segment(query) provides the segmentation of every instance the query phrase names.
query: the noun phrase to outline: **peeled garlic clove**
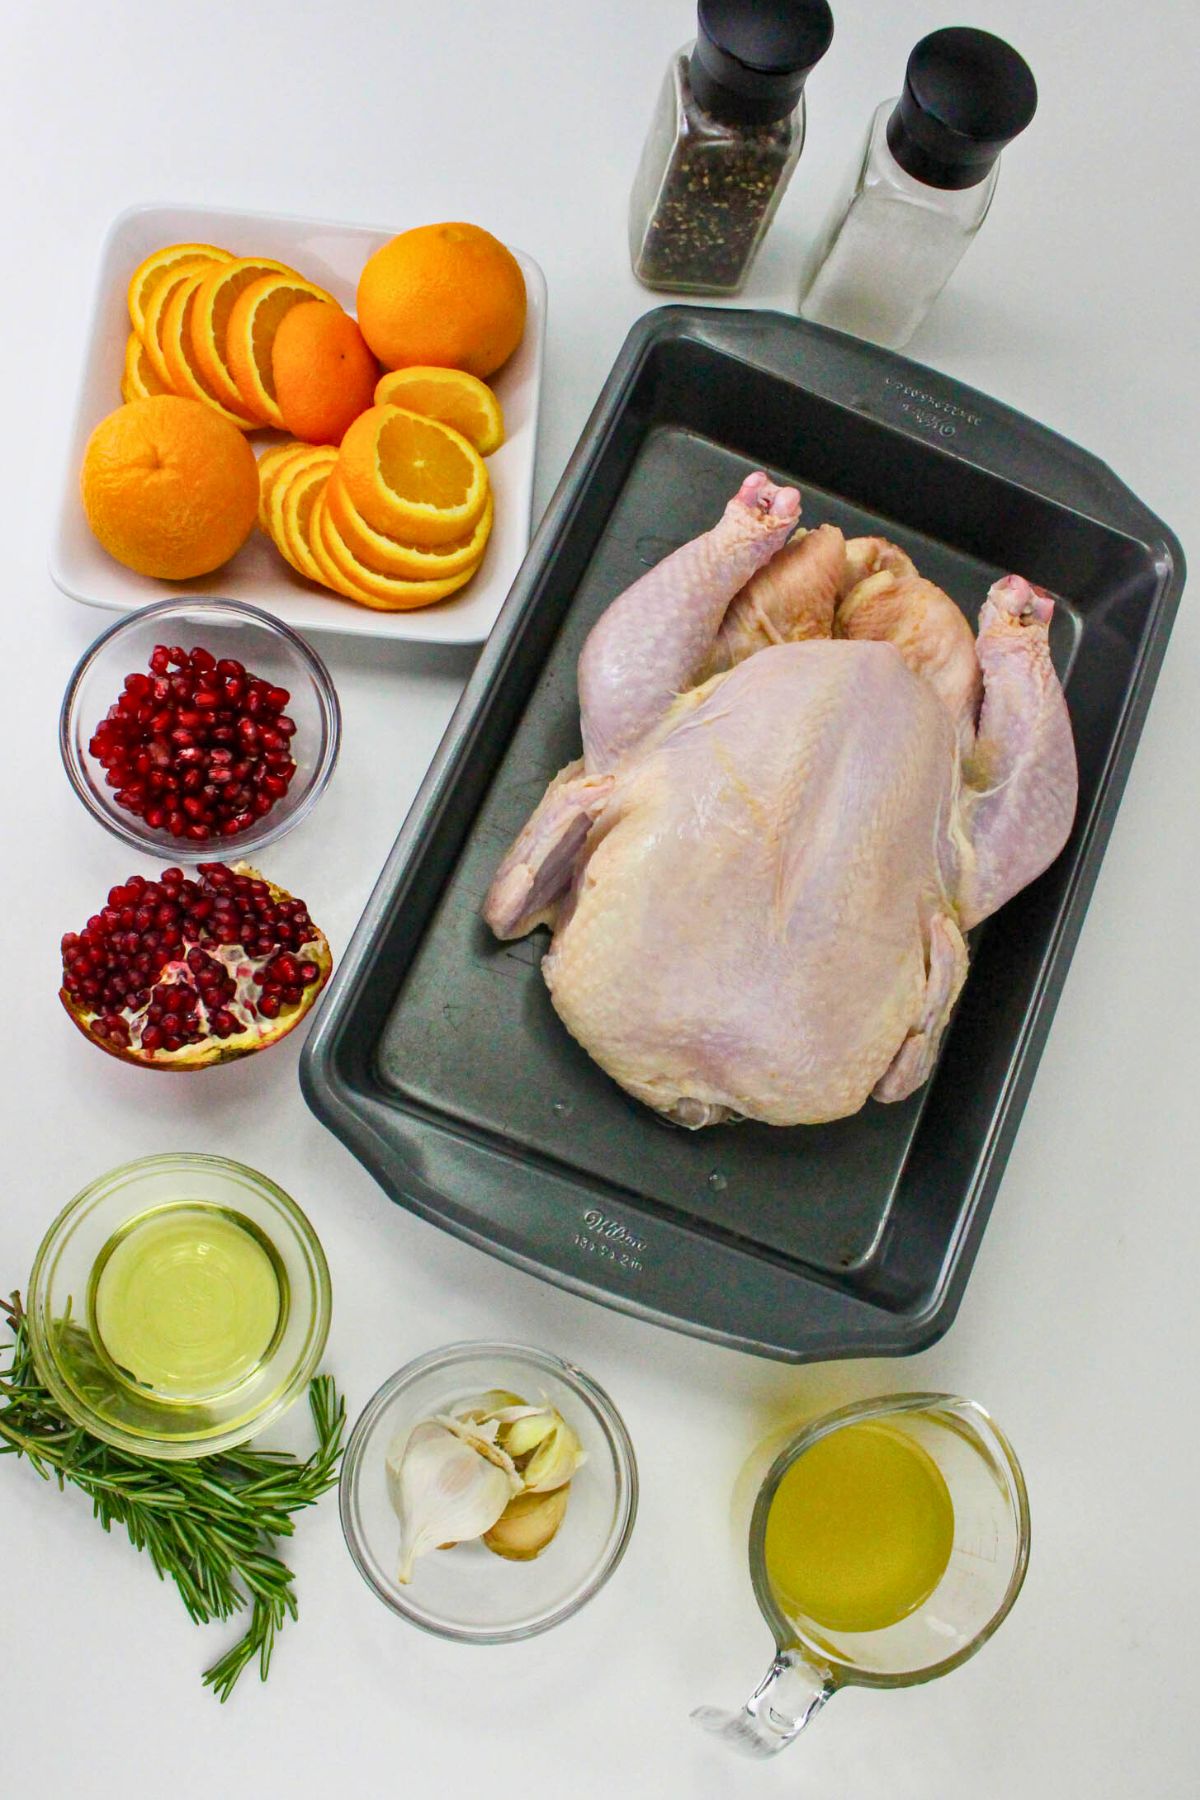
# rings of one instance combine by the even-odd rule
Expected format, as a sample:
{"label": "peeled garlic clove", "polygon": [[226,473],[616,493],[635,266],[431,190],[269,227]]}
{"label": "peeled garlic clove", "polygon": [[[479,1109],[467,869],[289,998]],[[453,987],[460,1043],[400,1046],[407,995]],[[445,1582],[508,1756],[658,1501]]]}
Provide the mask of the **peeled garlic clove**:
{"label": "peeled garlic clove", "polygon": [[402,1528],[398,1580],[403,1585],[411,1581],[415,1559],[440,1546],[478,1537],[495,1525],[513,1495],[513,1476],[435,1419],[419,1423],[387,1459],[388,1491]]}
{"label": "peeled garlic clove", "polygon": [[566,1485],[587,1459],[577,1435],[559,1414],[554,1413],[554,1426],[541,1440],[521,1469],[521,1475],[526,1492],[546,1493]]}
{"label": "peeled garlic clove", "polygon": [[500,1428],[500,1442],[515,1461],[532,1453],[561,1422],[561,1417],[552,1407],[526,1408],[518,1415],[502,1422]]}
{"label": "peeled garlic clove", "polygon": [[512,1498],[498,1520],[483,1536],[483,1543],[494,1553],[508,1560],[532,1560],[550,1543],[562,1522],[568,1502],[569,1487],[562,1486],[549,1493],[539,1494],[524,1492]]}

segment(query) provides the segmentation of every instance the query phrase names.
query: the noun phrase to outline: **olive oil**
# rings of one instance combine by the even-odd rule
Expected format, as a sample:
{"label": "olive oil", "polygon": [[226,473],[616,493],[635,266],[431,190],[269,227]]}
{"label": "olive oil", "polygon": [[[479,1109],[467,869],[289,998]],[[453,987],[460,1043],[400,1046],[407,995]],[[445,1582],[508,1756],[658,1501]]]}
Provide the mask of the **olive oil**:
{"label": "olive oil", "polygon": [[270,1244],[250,1221],[238,1213],[209,1203],[181,1201],[155,1208],[128,1223],[104,1245],[93,1270],[89,1295],[93,1341],[123,1379],[167,1402],[198,1401],[227,1394],[253,1374],[270,1351],[287,1316],[287,1279]]}
{"label": "olive oil", "polygon": [[857,1633],[886,1629],[914,1613],[934,1591],[947,1567],[954,1538],[954,1509],[945,1480],[932,1458],[910,1436],[886,1423],[866,1421],[842,1427],[817,1440],[783,1475],[772,1499],[766,1523],[764,1553],[766,1574],[782,1612],[797,1623],[806,1619],[827,1630]]}

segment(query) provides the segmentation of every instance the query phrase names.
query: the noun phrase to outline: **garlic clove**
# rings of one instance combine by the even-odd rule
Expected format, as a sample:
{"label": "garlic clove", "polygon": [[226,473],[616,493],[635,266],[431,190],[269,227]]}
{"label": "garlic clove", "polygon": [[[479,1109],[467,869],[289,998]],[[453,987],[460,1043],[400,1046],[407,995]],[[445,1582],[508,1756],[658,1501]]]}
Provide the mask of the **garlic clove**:
{"label": "garlic clove", "polygon": [[544,1435],[519,1471],[526,1492],[547,1493],[568,1483],[587,1458],[577,1434],[556,1412],[552,1429]]}
{"label": "garlic clove", "polygon": [[569,1487],[564,1485],[544,1495],[524,1491],[511,1499],[498,1520],[483,1536],[483,1542],[492,1552],[508,1560],[523,1561],[532,1560],[542,1552],[555,1536],[564,1517],[569,1495]]}
{"label": "garlic clove", "polygon": [[551,1407],[524,1410],[521,1415],[502,1422],[500,1426],[500,1439],[508,1453],[515,1461],[532,1453],[556,1427],[561,1416]]}
{"label": "garlic clove", "polygon": [[493,1389],[479,1395],[466,1405],[458,1408],[454,1415],[458,1419],[470,1422],[478,1422],[498,1416],[499,1412],[510,1407],[524,1407],[526,1403],[520,1396],[508,1390]]}
{"label": "garlic clove", "polygon": [[497,1522],[514,1493],[514,1474],[436,1419],[422,1421],[389,1452],[386,1467],[389,1495],[401,1525],[401,1541],[397,1581],[404,1585],[411,1581],[415,1559],[440,1546],[479,1537]]}
{"label": "garlic clove", "polygon": [[496,1408],[480,1418],[477,1429],[487,1431],[495,1423],[497,1427],[496,1443],[514,1460],[526,1488],[547,1491],[564,1484],[586,1459],[578,1437],[556,1409],[543,1398],[541,1405],[516,1404]]}

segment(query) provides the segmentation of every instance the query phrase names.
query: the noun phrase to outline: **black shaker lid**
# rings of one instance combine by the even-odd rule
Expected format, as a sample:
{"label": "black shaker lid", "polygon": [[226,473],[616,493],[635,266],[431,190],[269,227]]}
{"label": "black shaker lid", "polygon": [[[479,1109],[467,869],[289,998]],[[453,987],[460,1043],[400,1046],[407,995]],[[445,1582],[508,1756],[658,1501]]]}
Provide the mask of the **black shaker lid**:
{"label": "black shaker lid", "polygon": [[965,189],[984,180],[1003,148],[1030,123],[1037,105],[1037,87],[1027,63],[1010,45],[986,31],[954,26],[930,33],[915,46],[908,60],[904,91],[887,124],[887,142],[892,154],[906,172],[924,184],[947,189]]}
{"label": "black shaker lid", "polygon": [[698,37],[688,66],[692,89],[702,109],[732,123],[763,124],[785,117],[798,103],[808,73],[828,50],[833,34],[833,19],[827,0],[698,0]]}

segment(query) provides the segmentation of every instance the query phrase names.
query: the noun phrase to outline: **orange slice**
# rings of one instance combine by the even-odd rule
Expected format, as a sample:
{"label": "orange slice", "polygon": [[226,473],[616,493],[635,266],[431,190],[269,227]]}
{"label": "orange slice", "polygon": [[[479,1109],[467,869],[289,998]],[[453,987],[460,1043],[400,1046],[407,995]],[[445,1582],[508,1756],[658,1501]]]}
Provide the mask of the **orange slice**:
{"label": "orange slice", "polygon": [[222,404],[234,411],[246,411],[246,403],[242,398],[227,354],[227,334],[233,306],[248,286],[270,274],[283,274],[299,280],[304,279],[285,264],[271,259],[256,257],[232,259],[206,276],[197,294],[191,317],[191,330],[196,359],[205,379]]}
{"label": "orange slice", "polygon": [[325,503],[332,520],[352,557],[375,573],[411,580],[437,580],[477,565],[492,529],[494,506],[490,491],[481,514],[469,536],[432,547],[421,547],[375,531],[352,504],[339,471],[335,470],[330,478]]}
{"label": "orange slice", "polygon": [[244,406],[282,430],[285,424],[276,399],[272,362],[273,338],[281,320],[294,305],[315,299],[337,304],[325,291],[294,274],[270,274],[250,283],[237,298],[231,310],[226,339],[226,356]]}
{"label": "orange slice", "polygon": [[203,271],[186,275],[176,283],[163,312],[160,343],[174,393],[199,400],[245,431],[261,428],[262,421],[239,405],[236,409],[224,405],[204,377],[197,363],[191,333],[191,324],[198,290],[205,278]]}
{"label": "orange slice", "polygon": [[488,473],[476,448],[455,428],[397,407],[376,405],[360,416],[347,430],[340,449],[339,471],[353,505],[376,531],[426,548],[468,536],[483,510],[489,490]]}
{"label": "orange slice", "polygon": [[283,483],[281,504],[282,542],[294,565],[309,578],[318,582],[323,579],[321,569],[315,560],[311,545],[312,513],[315,502],[325,489],[333,463],[334,458],[324,458],[313,462],[297,464]]}
{"label": "orange slice", "polygon": [[163,340],[167,308],[178,287],[192,276],[209,270],[213,265],[209,259],[200,259],[190,262],[184,259],[167,271],[153,289],[147,301],[144,316],[144,328],[141,334],[149,362],[155,374],[169,392],[177,392],[166,361]]}
{"label": "orange slice", "polygon": [[502,410],[494,393],[483,381],[461,369],[419,365],[386,373],[377,384],[374,395],[375,404],[393,404],[424,417],[437,419],[454,427],[485,457],[496,450],[504,440],[504,424]]}
{"label": "orange slice", "polygon": [[320,568],[313,560],[308,538],[309,521],[313,502],[326,481],[336,459],[336,451],[330,446],[306,446],[305,453],[289,460],[272,489],[268,510],[270,534],[283,555],[300,572],[317,581],[322,579]]}
{"label": "orange slice", "polygon": [[198,261],[232,261],[231,253],[215,246],[199,243],[169,245],[150,254],[136,268],[130,280],[127,294],[129,315],[134,331],[143,338],[146,334],[145,311],[153,292],[165,275],[185,262],[193,265]]}
{"label": "orange slice", "polygon": [[395,611],[417,609],[442,600],[466,584],[478,566],[478,562],[454,575],[437,580],[409,580],[383,575],[369,569],[354,558],[339,533],[322,493],[314,507],[310,523],[312,553],[327,584],[346,597],[378,610]]}
{"label": "orange slice", "polygon": [[127,341],[124,365],[120,387],[123,400],[127,402],[162,394],[168,391],[155,373],[141,340],[135,331],[131,331]]}
{"label": "orange slice", "polygon": [[258,458],[258,469],[260,488],[258,522],[261,528],[268,536],[272,535],[270,520],[270,500],[276,482],[281,479],[286,469],[295,458],[311,447],[292,438],[281,444],[271,446]]}

